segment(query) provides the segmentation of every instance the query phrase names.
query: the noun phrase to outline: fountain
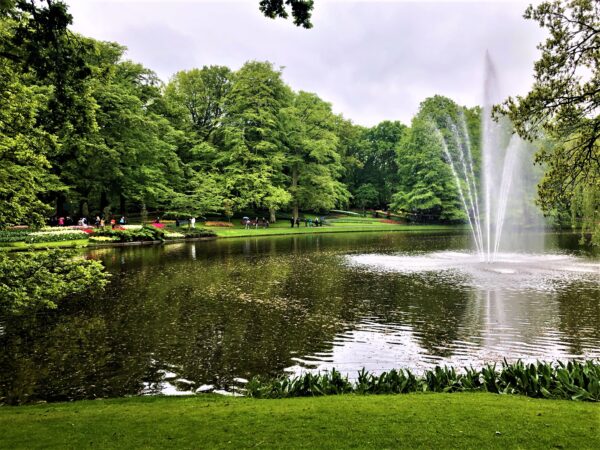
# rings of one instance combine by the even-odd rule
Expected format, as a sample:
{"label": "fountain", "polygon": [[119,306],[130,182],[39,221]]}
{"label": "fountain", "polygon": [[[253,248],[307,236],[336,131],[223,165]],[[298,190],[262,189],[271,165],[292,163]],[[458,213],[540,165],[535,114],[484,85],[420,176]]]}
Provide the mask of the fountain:
{"label": "fountain", "polygon": [[[494,262],[498,256],[506,228],[510,228],[512,232],[511,241],[515,241],[525,229],[543,229],[544,219],[533,200],[536,186],[540,174],[535,174],[535,168],[532,161],[532,147],[513,133],[510,125],[505,119],[493,120],[492,115],[492,106],[500,101],[498,82],[496,71],[490,57],[486,53],[484,104],[482,118],[482,185],[479,189],[474,168],[470,139],[464,116],[460,112],[456,121],[447,117],[448,127],[452,132],[452,142],[447,142],[446,137],[436,128],[437,135],[445,157],[455,178],[459,196],[468,220],[476,250],[481,260],[487,262]],[[526,240],[522,240],[520,250],[533,250]],[[520,220],[516,221],[516,215],[510,216],[509,211],[518,212]],[[483,202],[479,200],[482,191]],[[539,244],[535,250],[541,250]]]}
{"label": "fountain", "polygon": [[476,252],[438,252],[425,255],[350,255],[347,260],[351,265],[367,267],[380,271],[394,271],[402,273],[459,273],[467,278],[473,286],[486,292],[501,290],[506,287],[550,291],[558,280],[573,280],[581,274],[600,273],[600,264],[587,262],[571,255],[547,253],[544,248],[545,232],[545,218],[535,203],[537,185],[542,175],[542,169],[534,164],[535,147],[519,138],[508,121],[502,117],[496,120],[492,117],[492,108],[502,100],[496,71],[490,57],[486,53],[485,68],[484,99],[481,129],[481,174],[477,173],[474,153],[465,118],[460,110],[454,118],[446,117],[445,135],[431,120],[431,126],[439,141],[442,152],[454,178],[460,203],[466,215]]}

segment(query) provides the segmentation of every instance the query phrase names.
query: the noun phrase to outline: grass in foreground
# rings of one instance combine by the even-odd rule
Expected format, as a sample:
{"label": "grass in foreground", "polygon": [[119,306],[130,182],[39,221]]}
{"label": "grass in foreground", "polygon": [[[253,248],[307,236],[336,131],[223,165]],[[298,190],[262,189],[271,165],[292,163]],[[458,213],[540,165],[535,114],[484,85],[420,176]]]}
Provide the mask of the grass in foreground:
{"label": "grass in foreground", "polygon": [[413,394],[390,396],[347,396],[262,400],[210,396],[134,398],[14,407],[0,407],[0,448],[254,448],[455,448],[600,448],[600,408],[598,404],[479,393],[456,394]]}

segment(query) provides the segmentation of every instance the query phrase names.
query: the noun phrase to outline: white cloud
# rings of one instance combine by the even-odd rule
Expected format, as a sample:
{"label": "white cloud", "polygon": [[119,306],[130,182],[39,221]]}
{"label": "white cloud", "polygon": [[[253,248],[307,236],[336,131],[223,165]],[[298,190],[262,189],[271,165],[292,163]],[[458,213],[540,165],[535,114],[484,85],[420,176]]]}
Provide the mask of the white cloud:
{"label": "white cloud", "polygon": [[481,103],[484,53],[488,48],[496,62],[505,94],[526,93],[531,83],[533,61],[537,58],[536,44],[544,37],[536,24],[522,18],[526,2],[402,2],[380,1],[347,2],[328,0],[315,0],[314,29],[308,30],[295,27],[290,21],[266,19],[258,9],[258,0],[228,1],[178,0],[164,1],[120,0],[69,0],[75,31],[98,39],[116,41],[128,47],[128,57],[154,70],[166,81],[176,71],[204,65],[218,64],[238,68],[248,59],[267,60],[284,67],[284,79],[293,89],[313,91],[333,104],[335,110],[361,124],[372,125],[384,119],[398,119],[408,123],[423,99],[434,94],[447,95],[462,104],[471,106]]}

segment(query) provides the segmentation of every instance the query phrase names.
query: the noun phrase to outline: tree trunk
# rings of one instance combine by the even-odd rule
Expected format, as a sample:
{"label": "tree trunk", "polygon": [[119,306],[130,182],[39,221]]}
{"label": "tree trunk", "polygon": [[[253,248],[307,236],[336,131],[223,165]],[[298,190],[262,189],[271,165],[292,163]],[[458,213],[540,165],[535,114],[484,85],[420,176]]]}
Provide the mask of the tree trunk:
{"label": "tree trunk", "polygon": [[271,223],[276,223],[276,212],[275,208],[269,208],[269,212],[270,216],[269,221]]}
{"label": "tree trunk", "polygon": [[64,215],[65,211],[64,205],[65,203],[65,197],[62,193],[58,195],[56,199],[56,213],[57,217]]}
{"label": "tree trunk", "polygon": [[103,191],[101,192],[100,201],[100,211],[104,211],[104,209],[108,206],[108,202],[107,195],[105,191]]}
{"label": "tree trunk", "polygon": [[122,216],[126,216],[126,200],[125,196],[121,193],[120,196],[120,212]]}
{"label": "tree trunk", "polygon": [[298,174],[298,170],[295,165],[292,170],[292,176],[291,193],[293,197],[293,210],[292,215],[296,220],[299,216],[299,210],[297,198],[297,192],[298,180],[299,176]]}

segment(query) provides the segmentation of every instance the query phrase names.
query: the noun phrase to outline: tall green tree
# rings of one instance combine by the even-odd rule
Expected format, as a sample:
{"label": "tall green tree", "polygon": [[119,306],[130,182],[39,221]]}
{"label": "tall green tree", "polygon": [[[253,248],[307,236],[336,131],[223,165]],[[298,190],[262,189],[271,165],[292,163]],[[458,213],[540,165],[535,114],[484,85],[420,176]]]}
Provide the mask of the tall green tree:
{"label": "tall green tree", "polygon": [[457,221],[466,219],[466,215],[461,206],[457,186],[443,148],[444,134],[451,134],[452,130],[448,128],[453,121],[447,118],[460,113],[460,108],[452,101],[444,97],[436,96],[426,100],[421,104],[419,112],[413,119],[411,127],[403,137],[398,147],[399,191],[393,196],[392,209],[411,214],[417,221]]}
{"label": "tall green tree", "polygon": [[281,110],[290,103],[292,96],[291,89],[281,80],[281,72],[274,69],[270,63],[253,61],[245,64],[239,71],[234,74],[232,86],[225,99],[225,114],[221,122],[222,146],[215,154],[214,167],[225,181],[229,198],[238,198],[238,208],[251,206],[278,209],[289,202],[290,197],[285,193],[283,169],[286,159],[284,146],[282,140],[282,123]]}
{"label": "tall green tree", "polygon": [[0,229],[7,226],[25,223],[35,226],[41,226],[52,209],[43,199],[49,191],[62,189],[55,176],[50,173],[50,165],[46,156],[56,147],[56,137],[37,126],[40,113],[46,109],[49,93],[47,88],[26,85],[21,75],[0,58]]}
{"label": "tall green tree", "polygon": [[224,100],[230,89],[232,72],[229,68],[222,66],[205,66],[201,69],[194,69],[187,71],[181,71],[175,74],[165,88],[164,97],[169,113],[177,127],[193,134],[195,144],[207,141],[219,125],[223,114]]}
{"label": "tall green tree", "polygon": [[[364,129],[362,136],[363,144],[356,147],[358,151],[355,155],[361,165],[352,171],[353,175],[350,181],[350,187],[355,199],[364,198],[364,192],[370,192],[371,187],[377,190],[377,199],[369,202],[369,206],[386,208],[391,202],[393,193],[397,191],[399,182],[396,149],[407,127],[397,121],[384,121],[371,128]],[[362,208],[358,203],[354,202],[358,206]],[[359,191],[363,193],[359,196]]]}
{"label": "tall green tree", "polygon": [[293,217],[298,217],[298,209],[327,210],[348,202],[350,195],[344,184],[340,180],[344,171],[341,156],[338,151],[339,140],[335,132],[335,118],[331,110],[331,105],[320,99],[317,95],[301,91],[295,95],[291,105],[283,110],[285,144],[287,148],[286,165],[289,176],[289,191],[291,195],[292,211]]}

